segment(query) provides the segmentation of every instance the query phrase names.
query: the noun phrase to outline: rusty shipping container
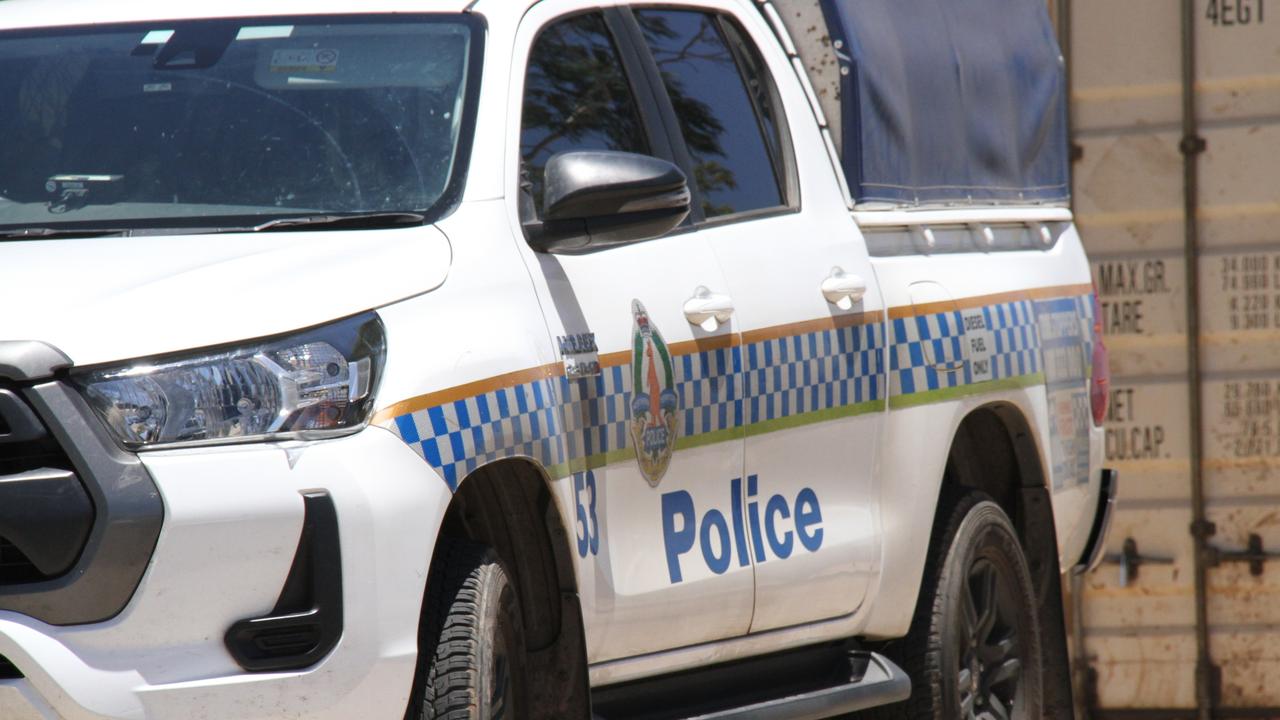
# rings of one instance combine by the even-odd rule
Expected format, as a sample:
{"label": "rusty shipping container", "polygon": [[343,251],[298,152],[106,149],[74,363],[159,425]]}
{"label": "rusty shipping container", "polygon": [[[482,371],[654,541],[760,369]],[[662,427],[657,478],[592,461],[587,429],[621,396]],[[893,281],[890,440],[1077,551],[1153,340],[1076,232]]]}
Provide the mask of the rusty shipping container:
{"label": "rusty shipping container", "polygon": [[1087,717],[1280,717],[1280,526],[1280,0],[1057,0],[1055,7],[1072,78],[1072,112],[1076,150],[1074,204],[1099,293],[1114,375],[1105,454],[1120,472],[1121,494],[1110,538],[1108,563],[1079,581],[1078,686]]}

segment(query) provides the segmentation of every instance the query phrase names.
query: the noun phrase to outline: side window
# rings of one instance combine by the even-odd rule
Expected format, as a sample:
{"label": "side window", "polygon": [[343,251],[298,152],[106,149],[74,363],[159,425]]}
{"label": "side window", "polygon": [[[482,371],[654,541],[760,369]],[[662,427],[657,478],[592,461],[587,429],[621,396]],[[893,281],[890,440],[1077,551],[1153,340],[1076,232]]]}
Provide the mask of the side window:
{"label": "side window", "polygon": [[645,9],[634,12],[669,95],[694,167],[694,179],[700,190],[704,214],[710,218],[783,205],[778,157],[778,122],[771,109],[761,65],[736,30],[730,29],[734,37],[727,37],[716,16],[700,12],[658,9]]}
{"label": "side window", "polygon": [[543,173],[548,159],[557,153],[578,150],[613,150],[649,154],[649,149],[633,92],[624,73],[621,58],[600,13],[587,13],[560,21],[543,30],[534,43],[529,60],[523,101],[521,143],[524,179],[539,217],[542,211]]}

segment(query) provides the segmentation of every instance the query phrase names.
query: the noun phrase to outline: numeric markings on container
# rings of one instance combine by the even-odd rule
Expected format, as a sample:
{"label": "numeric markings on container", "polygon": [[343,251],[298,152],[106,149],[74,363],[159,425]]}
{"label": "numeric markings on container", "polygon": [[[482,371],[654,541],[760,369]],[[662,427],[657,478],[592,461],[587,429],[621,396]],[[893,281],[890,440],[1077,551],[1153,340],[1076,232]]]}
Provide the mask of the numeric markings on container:
{"label": "numeric markings on container", "polygon": [[1224,256],[1218,259],[1220,283],[1219,288],[1225,300],[1225,311],[1226,329],[1234,331],[1269,330],[1280,327],[1280,255],[1270,254],[1241,254]]}
{"label": "numeric markings on container", "polygon": [[1222,386],[1221,401],[1222,422],[1211,429],[1210,436],[1219,441],[1220,453],[1230,458],[1241,460],[1260,458],[1272,458],[1280,456],[1280,382],[1265,380],[1226,381]]}
{"label": "numeric markings on container", "polygon": [[1257,24],[1262,24],[1265,20],[1265,6],[1266,0],[1206,0],[1205,18],[1211,22],[1214,26],[1223,27],[1245,26]]}

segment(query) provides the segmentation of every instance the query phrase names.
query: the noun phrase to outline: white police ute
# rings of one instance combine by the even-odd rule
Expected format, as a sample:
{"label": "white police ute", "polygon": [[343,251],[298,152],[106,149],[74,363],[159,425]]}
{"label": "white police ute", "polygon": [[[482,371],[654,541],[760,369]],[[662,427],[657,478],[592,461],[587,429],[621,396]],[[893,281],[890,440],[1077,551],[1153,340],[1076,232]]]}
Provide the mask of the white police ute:
{"label": "white police ute", "polygon": [[569,718],[817,718],[858,711],[889,718],[1041,718],[1070,708],[1059,579],[1095,560],[1105,536],[1116,476],[1100,466],[1108,373],[1088,267],[1070,212],[1063,66],[1042,0],[661,0],[276,0],[272,2],[9,0],[0,3],[0,456],[0,717],[10,720]]}

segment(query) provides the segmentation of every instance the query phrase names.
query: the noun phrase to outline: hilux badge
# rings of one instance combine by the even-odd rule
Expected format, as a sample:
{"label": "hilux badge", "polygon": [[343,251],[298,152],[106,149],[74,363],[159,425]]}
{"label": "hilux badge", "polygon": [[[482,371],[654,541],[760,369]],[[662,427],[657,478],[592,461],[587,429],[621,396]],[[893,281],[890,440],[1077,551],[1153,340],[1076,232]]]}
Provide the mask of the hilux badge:
{"label": "hilux badge", "polygon": [[632,311],[634,319],[631,369],[632,373],[632,390],[630,432],[642,475],[653,488],[658,485],[669,466],[676,440],[678,423],[678,398],[674,388],[674,370],[669,350],[656,327],[654,327],[642,303],[638,300],[632,300]]}

